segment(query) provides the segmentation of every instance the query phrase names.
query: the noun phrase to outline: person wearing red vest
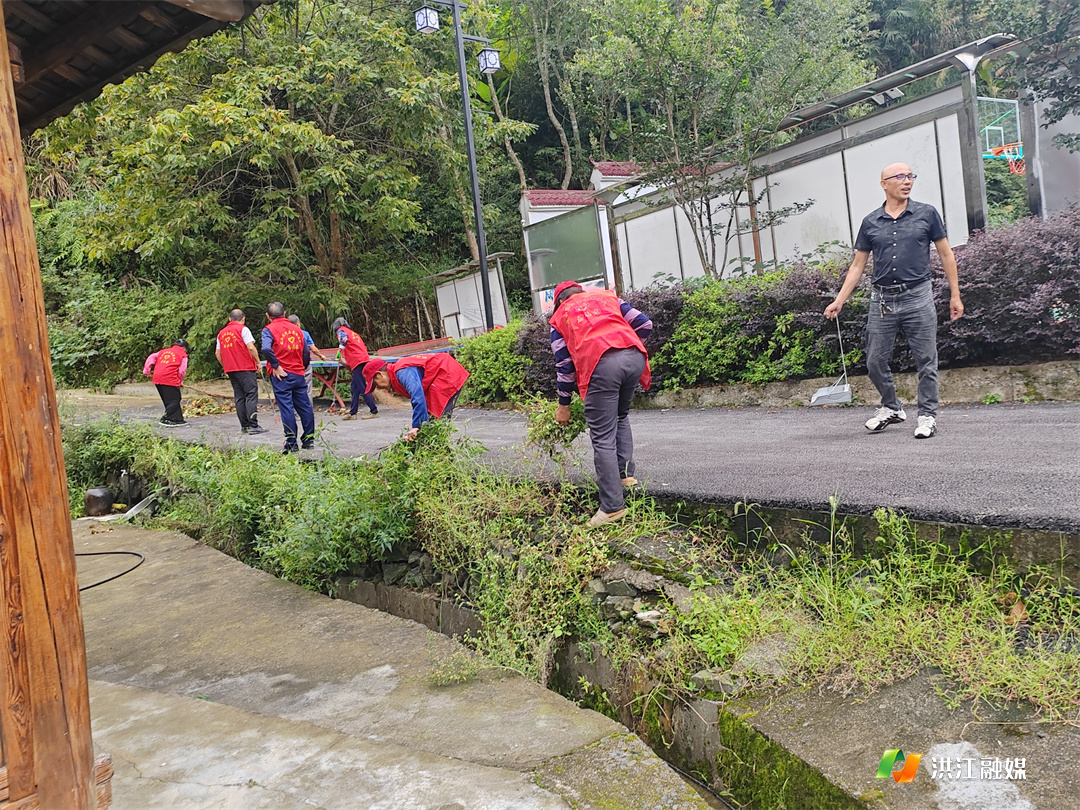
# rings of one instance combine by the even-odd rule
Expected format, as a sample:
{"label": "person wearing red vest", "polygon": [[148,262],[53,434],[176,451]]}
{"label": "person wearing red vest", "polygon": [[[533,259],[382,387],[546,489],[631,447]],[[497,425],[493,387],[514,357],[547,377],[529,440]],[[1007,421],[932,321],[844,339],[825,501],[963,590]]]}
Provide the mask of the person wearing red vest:
{"label": "person wearing red vest", "polygon": [[366,392],[363,370],[370,357],[364,342],[358,334],[350,328],[348,321],[340,316],[331,326],[339,342],[339,351],[343,364],[351,370],[350,390],[351,394],[350,412],[342,419],[355,420],[361,395],[370,412],[362,418],[367,419],[378,418],[378,408],[372,394]]}
{"label": "person wearing red vest", "polygon": [[388,364],[382,358],[373,358],[364,366],[363,375],[366,382],[366,392],[370,394],[377,387],[394,392],[410,399],[412,406],[412,426],[404,437],[408,442],[415,438],[421,425],[430,418],[451,418],[461,389],[470,375],[462,365],[446,352],[411,355]]}
{"label": "person wearing red vest", "polygon": [[176,341],[172,347],[153,353],[146,358],[143,371],[144,375],[151,376],[165,408],[165,412],[159,421],[160,426],[174,427],[186,424],[181,407],[181,386],[188,367],[188,343],[182,339]]}
{"label": "person wearing red vest", "polygon": [[[261,349],[270,369],[271,383],[281,417],[285,438],[282,452],[289,453],[314,447],[314,416],[305,378],[305,369],[310,363],[310,352],[305,343],[302,331],[285,317],[285,307],[279,302],[272,302],[267,307],[268,324],[262,331]],[[302,432],[298,448],[296,414],[300,417]]]}
{"label": "person wearing red vest", "polygon": [[260,434],[266,432],[265,428],[259,426],[257,417],[258,387],[257,371],[259,359],[253,336],[246,324],[246,314],[238,308],[230,311],[229,322],[217,335],[215,354],[232,385],[237,416],[240,422],[242,434]]}
{"label": "person wearing red vest", "polygon": [[586,524],[592,528],[622,518],[626,513],[623,487],[634,485],[633,439],[628,416],[635,389],[639,382],[647,389],[652,379],[644,343],[652,332],[652,321],[608,290],[584,290],[577,282],[564,282],[556,287],[554,311],[550,319],[552,349],[555,356],[558,403],[555,420],[566,425],[571,419],[570,404],[575,383],[584,402],[599,491],[599,510]]}

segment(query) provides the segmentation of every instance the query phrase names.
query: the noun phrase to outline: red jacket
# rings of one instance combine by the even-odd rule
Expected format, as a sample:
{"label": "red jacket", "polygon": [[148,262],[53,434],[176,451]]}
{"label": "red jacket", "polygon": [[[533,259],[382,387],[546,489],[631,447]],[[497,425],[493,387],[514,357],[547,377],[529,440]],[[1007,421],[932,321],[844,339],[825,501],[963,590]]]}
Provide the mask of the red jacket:
{"label": "red jacket", "polygon": [[578,388],[584,402],[591,376],[603,354],[610,349],[637,348],[646,356],[646,368],[639,380],[647,390],[651,382],[651,372],[648,362],[648,354],[635,330],[628,324],[622,314],[618,297],[615,292],[608,290],[597,290],[575,295],[567,299],[552,316],[549,323],[564,337],[576,370]]}
{"label": "red jacket", "polygon": [[462,365],[446,352],[433,354],[420,354],[404,358],[387,365],[392,389],[401,396],[409,398],[409,393],[396,379],[396,370],[407,367],[420,367],[423,372],[423,389],[429,414],[435,418],[441,417],[448,402],[463,386],[470,375]]}
{"label": "red jacket", "polygon": [[226,373],[242,371],[256,371],[257,365],[242,337],[242,332],[245,326],[237,321],[231,321],[219,332],[217,337],[223,369]]}
{"label": "red jacket", "polygon": [[346,367],[353,371],[358,365],[368,362],[370,356],[364,342],[356,332],[347,327],[340,327],[336,332],[341,346],[343,336],[345,338],[342,350],[342,358]]}
{"label": "red jacket", "polygon": [[270,333],[273,339],[272,350],[282,368],[287,372],[301,376],[305,376],[305,366],[303,358],[304,338],[301,329],[293,324],[284,316],[273,320],[265,327]]}
{"label": "red jacket", "polygon": [[158,384],[179,387],[183,384],[180,372],[181,365],[187,357],[186,351],[180,346],[173,346],[158,352],[153,371],[153,383]]}

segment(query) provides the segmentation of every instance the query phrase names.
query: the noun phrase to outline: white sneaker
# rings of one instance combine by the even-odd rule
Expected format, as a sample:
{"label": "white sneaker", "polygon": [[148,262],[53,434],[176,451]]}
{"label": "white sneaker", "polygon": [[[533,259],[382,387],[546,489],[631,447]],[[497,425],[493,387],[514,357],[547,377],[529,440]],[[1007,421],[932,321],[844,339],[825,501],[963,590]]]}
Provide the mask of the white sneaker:
{"label": "white sneaker", "polygon": [[914,437],[918,439],[924,439],[932,437],[936,434],[936,419],[932,416],[920,415],[918,418],[918,425],[914,432]]}
{"label": "white sneaker", "polygon": [[872,432],[878,432],[884,430],[888,425],[902,422],[906,420],[906,414],[903,409],[895,410],[883,406],[878,409],[873,416],[865,424],[866,429]]}

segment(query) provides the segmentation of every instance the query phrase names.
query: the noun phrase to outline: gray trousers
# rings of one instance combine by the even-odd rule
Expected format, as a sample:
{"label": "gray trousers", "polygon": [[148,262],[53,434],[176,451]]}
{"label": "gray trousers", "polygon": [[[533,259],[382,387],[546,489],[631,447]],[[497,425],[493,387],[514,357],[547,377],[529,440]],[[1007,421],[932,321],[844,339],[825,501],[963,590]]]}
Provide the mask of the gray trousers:
{"label": "gray trousers", "polygon": [[916,362],[918,377],[918,415],[936,416],[939,401],[938,360],[936,340],[937,318],[931,283],[927,281],[909,290],[893,293],[883,292],[877,288],[872,289],[867,326],[867,365],[869,377],[881,395],[881,405],[896,410],[901,408],[889,363],[893,353],[898,329],[903,329],[911,353]]}
{"label": "gray trousers", "polygon": [[595,471],[599,489],[600,509],[607,513],[616,512],[626,507],[621,479],[634,474],[633,439],[628,416],[636,385],[646,366],[646,356],[637,348],[611,349],[604,353],[590,377],[584,407],[593,450]]}

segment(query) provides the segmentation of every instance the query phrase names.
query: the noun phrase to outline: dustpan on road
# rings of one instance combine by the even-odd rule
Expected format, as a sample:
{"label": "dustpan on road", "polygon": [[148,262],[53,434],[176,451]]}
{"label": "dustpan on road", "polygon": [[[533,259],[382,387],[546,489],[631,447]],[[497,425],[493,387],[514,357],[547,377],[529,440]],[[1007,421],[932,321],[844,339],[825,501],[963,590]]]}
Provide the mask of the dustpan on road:
{"label": "dustpan on road", "polygon": [[842,339],[840,330],[839,317],[837,316],[836,320],[843,372],[833,385],[821,387],[815,391],[810,400],[810,406],[819,406],[837,404],[846,404],[852,402],[851,387],[847,380],[846,362],[842,345]]}

